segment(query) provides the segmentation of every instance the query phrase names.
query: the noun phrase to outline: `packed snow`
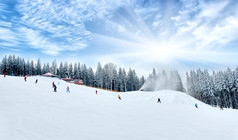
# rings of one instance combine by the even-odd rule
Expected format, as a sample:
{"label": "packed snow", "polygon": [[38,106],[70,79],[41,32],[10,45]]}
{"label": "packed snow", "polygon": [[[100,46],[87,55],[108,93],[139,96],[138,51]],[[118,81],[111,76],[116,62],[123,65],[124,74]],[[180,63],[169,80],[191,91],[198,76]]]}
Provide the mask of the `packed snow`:
{"label": "packed snow", "polygon": [[[28,77],[26,83],[23,77],[12,77],[8,76],[4,78],[1,74],[0,79],[1,90],[0,95],[0,139],[3,140],[97,140],[167,140],[221,140],[225,139],[234,140],[238,139],[238,111],[231,109],[220,110],[219,108],[207,105],[191,97],[184,93],[166,90],[151,92],[138,91],[121,93],[108,91],[69,83],[56,78],[43,77],[39,76]],[[52,83],[53,81],[57,87],[57,92],[53,92]],[[70,89],[70,93],[65,92],[68,85]],[[157,103],[157,98],[161,98],[161,103]],[[123,100],[117,99],[119,94]],[[195,108],[195,103],[198,103],[198,108]],[[34,83],[37,78],[39,83]]]}

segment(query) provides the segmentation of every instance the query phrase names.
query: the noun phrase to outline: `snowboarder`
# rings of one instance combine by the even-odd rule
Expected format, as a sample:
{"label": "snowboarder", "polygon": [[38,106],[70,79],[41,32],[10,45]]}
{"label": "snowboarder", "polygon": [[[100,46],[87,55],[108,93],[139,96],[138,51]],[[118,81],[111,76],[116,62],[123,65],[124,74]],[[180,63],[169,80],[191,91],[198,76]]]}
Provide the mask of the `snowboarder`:
{"label": "snowboarder", "polygon": [[25,75],[24,79],[26,82],[27,77]]}
{"label": "snowboarder", "polygon": [[35,83],[37,84],[38,83],[38,79],[36,79]]}
{"label": "snowboarder", "polygon": [[196,108],[198,108],[197,102],[195,105]]}
{"label": "snowboarder", "polygon": [[120,101],[121,99],[120,95],[119,94],[118,97]]}
{"label": "snowboarder", "polygon": [[67,87],[66,90],[67,88],[66,92],[70,93],[69,86],[67,86]]}
{"label": "snowboarder", "polygon": [[97,89],[96,91],[96,96],[97,94]]}
{"label": "snowboarder", "polygon": [[57,87],[58,86],[54,85],[54,92],[57,92]]}
{"label": "snowboarder", "polygon": [[157,103],[161,103],[160,99],[159,97]]}

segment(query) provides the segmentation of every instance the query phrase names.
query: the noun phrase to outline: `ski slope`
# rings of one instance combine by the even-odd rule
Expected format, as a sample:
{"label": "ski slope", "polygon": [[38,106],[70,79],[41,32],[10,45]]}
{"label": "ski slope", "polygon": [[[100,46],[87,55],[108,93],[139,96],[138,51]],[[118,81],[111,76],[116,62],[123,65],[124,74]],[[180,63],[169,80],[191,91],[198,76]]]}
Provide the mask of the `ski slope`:
{"label": "ski slope", "polygon": [[[27,82],[25,82],[23,77],[8,77],[4,78],[1,74],[0,79],[0,139],[3,140],[159,140],[216,140],[237,140],[238,136],[238,111],[230,109],[221,110],[207,105],[189,96],[184,93],[166,90],[155,92],[144,92],[140,91],[121,93],[112,92],[68,83],[56,78],[49,78],[40,76],[27,78]],[[53,93],[52,82],[55,82],[58,91]],[[68,85],[70,88],[70,93],[65,93]],[[120,94],[122,100],[118,100],[117,95]],[[193,106],[196,102],[198,105],[198,109]],[[157,103],[158,96],[162,103]],[[34,84],[36,79],[38,79],[38,83]],[[96,89],[98,92],[97,96],[95,93]]]}

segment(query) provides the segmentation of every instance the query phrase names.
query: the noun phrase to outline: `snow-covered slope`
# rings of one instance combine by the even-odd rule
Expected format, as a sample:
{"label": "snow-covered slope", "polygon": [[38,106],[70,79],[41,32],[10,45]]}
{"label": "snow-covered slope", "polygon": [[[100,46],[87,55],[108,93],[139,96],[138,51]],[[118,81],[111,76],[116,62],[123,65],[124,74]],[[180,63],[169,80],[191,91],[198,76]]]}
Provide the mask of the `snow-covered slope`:
{"label": "snow-covered slope", "polygon": [[[24,81],[23,77],[6,77],[0,76],[0,139],[3,140],[159,140],[157,139],[166,140],[220,140],[224,139],[235,140],[238,138],[238,111],[230,109],[219,110],[218,108],[214,108],[200,102],[184,93],[172,91],[144,92],[139,91],[135,92],[118,93],[107,91],[71,84],[55,78],[37,77],[28,77],[27,82]],[[52,83],[54,81],[58,88],[58,92],[53,92]],[[70,93],[66,93],[66,86],[70,86]],[[161,104],[156,102],[158,97],[161,99]],[[198,109],[194,108],[194,103],[198,103]],[[122,100],[118,100],[117,95],[120,94]],[[34,84],[36,79],[38,79],[38,84]],[[95,93],[96,89],[98,92],[97,96]]]}

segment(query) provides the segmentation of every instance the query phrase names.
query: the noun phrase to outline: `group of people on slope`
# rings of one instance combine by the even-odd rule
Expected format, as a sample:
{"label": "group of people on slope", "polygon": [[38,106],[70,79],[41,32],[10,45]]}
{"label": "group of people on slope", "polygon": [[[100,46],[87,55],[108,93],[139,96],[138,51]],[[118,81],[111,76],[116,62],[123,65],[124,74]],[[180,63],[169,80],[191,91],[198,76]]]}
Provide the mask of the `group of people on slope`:
{"label": "group of people on slope", "polygon": [[[52,86],[54,88],[54,92],[57,92],[57,87],[53,81]],[[68,93],[70,93],[70,89],[69,86],[67,86],[66,91]],[[59,83],[58,82],[58,84],[59,84]]]}
{"label": "group of people on slope", "polygon": [[[118,93],[118,99],[121,100],[121,97]],[[96,89],[96,94],[97,96],[98,92]]]}
{"label": "group of people on slope", "polygon": [[[54,92],[57,92],[57,87],[53,81],[52,85],[54,89]],[[69,86],[67,86],[66,91],[68,93],[70,93]],[[160,97],[159,99],[158,97],[157,103],[161,103]],[[118,99],[121,100],[121,97],[118,93]],[[221,105],[220,104],[220,109],[223,110],[223,106]],[[27,77],[25,75],[24,80],[27,81]],[[195,102],[195,107],[198,108],[197,102],[196,104]],[[38,79],[36,79],[35,83],[38,83]],[[5,72],[4,77],[6,77],[6,73]],[[96,96],[98,93],[96,89],[96,91]]]}

